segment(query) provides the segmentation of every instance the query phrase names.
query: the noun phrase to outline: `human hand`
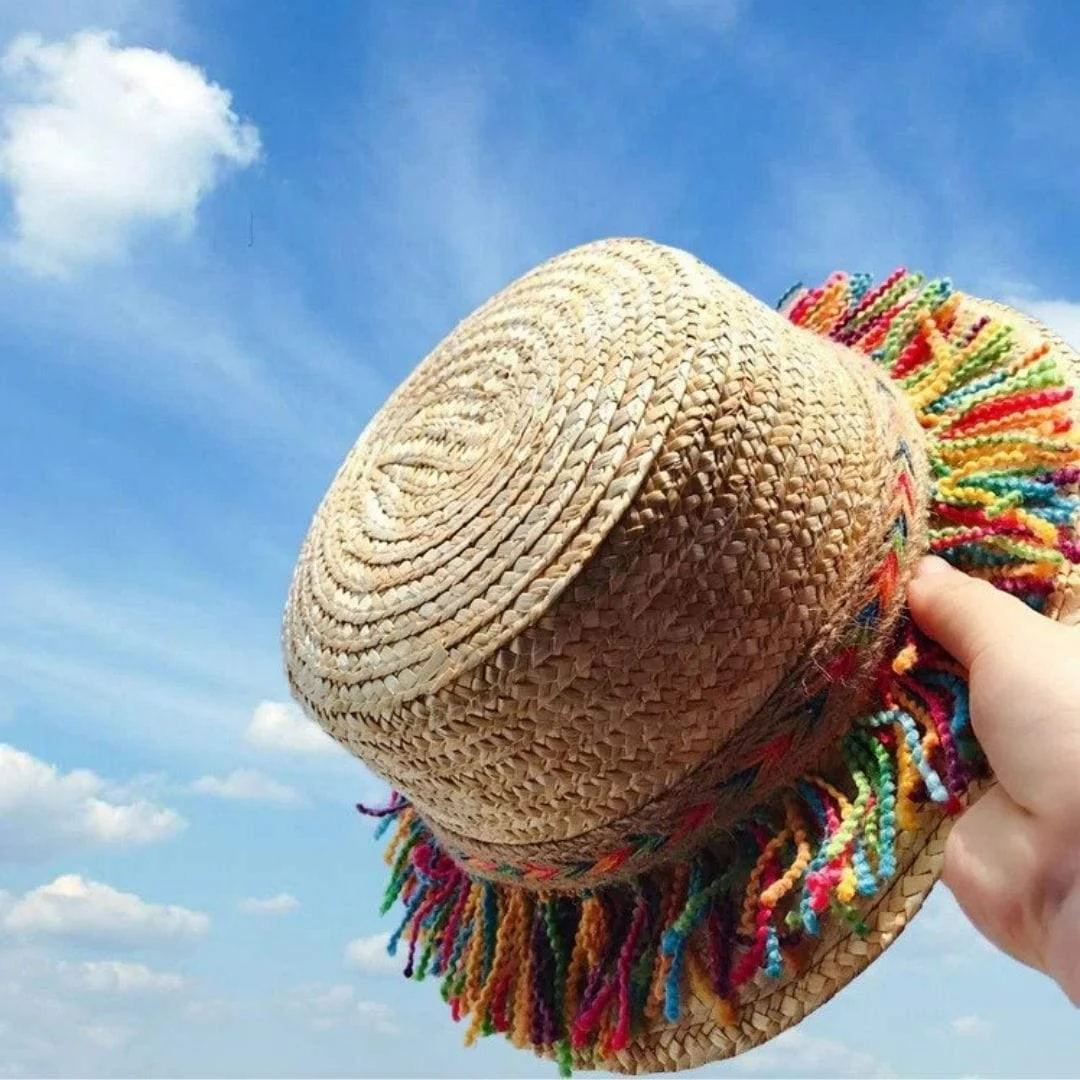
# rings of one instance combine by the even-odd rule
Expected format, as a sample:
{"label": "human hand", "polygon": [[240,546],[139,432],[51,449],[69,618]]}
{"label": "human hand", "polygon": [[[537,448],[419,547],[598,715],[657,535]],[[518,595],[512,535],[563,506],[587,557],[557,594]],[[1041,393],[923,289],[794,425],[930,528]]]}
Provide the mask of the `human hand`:
{"label": "human hand", "polygon": [[943,879],[970,920],[991,941],[1014,958],[1053,977],[1075,1005],[1080,1006],[1080,627],[1064,626],[1033,611],[1017,599],[932,557],[921,560],[909,589],[909,606],[915,622],[968,670],[972,726],[999,782],[958,820],[946,843]]}

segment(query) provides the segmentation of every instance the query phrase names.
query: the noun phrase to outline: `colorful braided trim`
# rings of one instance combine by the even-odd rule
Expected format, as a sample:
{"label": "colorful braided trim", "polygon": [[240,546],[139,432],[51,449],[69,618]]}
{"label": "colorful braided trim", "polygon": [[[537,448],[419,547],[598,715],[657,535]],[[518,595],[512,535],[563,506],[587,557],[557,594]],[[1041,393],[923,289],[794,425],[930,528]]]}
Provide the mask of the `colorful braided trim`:
{"label": "colorful braided trim", "polygon": [[[897,838],[924,826],[927,807],[957,813],[972,780],[986,769],[969,724],[967,688],[962,670],[904,619],[876,673],[880,709],[856,722],[838,749],[844,765],[833,774],[806,776],[741,822],[723,841],[677,863],[576,893],[543,888],[549,868],[513,868],[534,886],[477,879],[444,851],[412,807],[397,795],[384,810],[360,810],[396,827],[385,856],[392,869],[381,910],[400,902],[405,912],[388,948],[406,950],[405,974],[417,980],[438,976],[455,1020],[468,1019],[466,1043],[495,1032],[558,1060],[562,1076],[577,1067],[603,1067],[649,1023],[678,1021],[688,994],[711,1003],[718,1024],[734,1023],[742,990],[762,975],[769,979],[800,969],[826,919],[839,919],[861,934],[860,904],[882,893],[897,875]],[[1075,524],[1080,513],[1080,446],[1069,409],[1072,392],[1047,342],[1026,351],[1003,322],[986,317],[969,326],[959,319],[962,298],[947,283],[897,271],[875,288],[867,276],[832,275],[821,288],[791,292],[782,307],[791,321],[863,352],[899,382],[925,432],[931,472],[929,549],[1041,610],[1065,564],[1080,562]],[[896,573],[879,568],[879,587],[895,589]],[[672,839],[661,835],[647,841],[660,847]]]}

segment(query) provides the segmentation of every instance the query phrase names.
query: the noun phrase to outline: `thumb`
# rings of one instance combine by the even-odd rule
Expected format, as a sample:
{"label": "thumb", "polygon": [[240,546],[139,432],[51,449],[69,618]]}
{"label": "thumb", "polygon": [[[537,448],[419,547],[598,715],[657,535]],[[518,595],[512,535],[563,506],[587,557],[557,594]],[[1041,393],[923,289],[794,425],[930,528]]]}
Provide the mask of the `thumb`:
{"label": "thumb", "polygon": [[936,556],[927,556],[918,563],[909,588],[909,606],[918,625],[961,664],[969,670],[981,654],[994,647],[1008,644],[1014,649],[1019,642],[1026,648],[1036,646],[1052,624],[1021,601],[980,579],[970,577]]}
{"label": "thumb", "polygon": [[1050,821],[1076,821],[1080,810],[1080,797],[1075,780],[1080,764],[1080,713],[1077,700],[1078,642],[1072,639],[1073,631],[1030,609],[1019,600],[932,557],[919,563],[907,597],[914,621],[968,670],[972,726],[999,781],[1017,805]]}

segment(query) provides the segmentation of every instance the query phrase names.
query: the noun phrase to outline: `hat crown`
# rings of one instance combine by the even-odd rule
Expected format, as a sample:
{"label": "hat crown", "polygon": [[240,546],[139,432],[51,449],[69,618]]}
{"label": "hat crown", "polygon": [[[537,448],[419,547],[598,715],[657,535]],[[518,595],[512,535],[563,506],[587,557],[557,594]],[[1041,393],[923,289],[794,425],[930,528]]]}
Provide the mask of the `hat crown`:
{"label": "hat crown", "polygon": [[[678,822],[704,778],[721,787],[755,760],[754,783],[779,786],[834,740],[829,715],[850,716],[851,707],[808,709],[809,681],[844,644],[840,635],[862,606],[888,542],[899,473],[920,471],[897,457],[913,419],[883,376],[855,352],[792,325],[689,255],[635,239],[592,244],[555,258],[510,286],[464,322],[434,350],[375,417],[350,454],[316,515],[297,569],[284,626],[287,664],[294,693],[324,726],[400,790],[459,849],[503,858],[551,855],[588,859],[624,836]],[[736,784],[729,792],[734,814],[744,793]]]}

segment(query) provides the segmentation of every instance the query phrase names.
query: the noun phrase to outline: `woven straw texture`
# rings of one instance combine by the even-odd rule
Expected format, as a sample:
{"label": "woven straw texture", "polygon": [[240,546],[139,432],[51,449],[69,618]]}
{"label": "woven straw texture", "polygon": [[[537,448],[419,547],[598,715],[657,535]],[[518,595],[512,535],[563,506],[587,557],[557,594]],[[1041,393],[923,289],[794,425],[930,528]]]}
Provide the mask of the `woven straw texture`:
{"label": "woven straw texture", "polygon": [[[484,868],[503,862],[587,867],[630,834],[675,832],[702,789],[720,790],[748,757],[766,761],[751,785],[736,785],[680,836],[683,848],[721,832],[768,794],[824,763],[864,700],[844,682],[832,688],[820,715],[806,716],[807,690],[873,592],[873,574],[890,548],[898,468],[907,469],[912,505],[895,588],[861,653],[866,671],[876,662],[902,609],[906,575],[926,544],[927,467],[919,424],[894,383],[860,354],[792,324],[689,255],[640,240],[591,244],[552,260],[510,286],[458,326],[395,393],[356,443],[315,515],[295,572],[283,628],[290,689],[312,718],[407,797],[445,849]],[[920,830],[899,840],[896,880],[862,908],[870,934],[857,938],[840,920],[809,943],[796,973],[748,986],[737,1024],[723,1023],[712,1004],[691,995],[678,1022],[656,1021],[604,1065],[635,1073],[688,1068],[744,1051],[791,1026],[834,995],[898,936],[937,880],[951,817],[927,808]],[[972,310],[1005,314],[1021,333],[1048,338],[1080,387],[1080,359],[1049,331],[999,306],[966,299]],[[1080,569],[1073,566],[1046,608],[1053,617],[1080,622]],[[574,890],[592,883],[588,869],[575,871]],[[767,754],[778,733],[785,737],[783,754]],[[679,851],[669,844],[654,859],[671,860]],[[648,868],[649,848],[628,869]]]}
{"label": "woven straw texture", "polygon": [[[660,831],[679,818],[696,787],[723,780],[750,748],[791,727],[790,713],[806,698],[799,676],[828,655],[842,626],[866,597],[866,582],[885,545],[898,423],[918,431],[887,379],[861,358],[791,324],[690,256],[638,240],[593,244],[544,264],[465,321],[403,385],[359,440],[321,506],[300,560],[285,628],[291,687],[327,730],[409,797],[428,823],[457,850],[497,858],[584,859],[643,827]],[[836,694],[825,718],[760,779],[774,787],[835,742],[835,724],[850,719],[853,703]],[[754,801],[748,791],[713,822],[720,825]]]}

